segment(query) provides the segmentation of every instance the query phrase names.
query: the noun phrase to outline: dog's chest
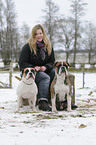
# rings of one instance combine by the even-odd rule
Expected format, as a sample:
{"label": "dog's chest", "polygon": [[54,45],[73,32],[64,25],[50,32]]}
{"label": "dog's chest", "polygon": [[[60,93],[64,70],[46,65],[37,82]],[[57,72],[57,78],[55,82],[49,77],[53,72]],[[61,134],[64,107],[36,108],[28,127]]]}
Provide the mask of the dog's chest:
{"label": "dog's chest", "polygon": [[64,80],[63,77],[59,76],[57,76],[57,81],[55,85],[55,92],[60,94],[63,95],[69,92],[69,86],[64,84]]}
{"label": "dog's chest", "polygon": [[31,85],[23,83],[23,80],[19,85],[17,89],[17,94],[22,95],[24,97],[25,96],[26,98],[26,94],[29,98],[29,96],[33,97],[31,96],[37,93],[37,87],[34,81],[33,85],[32,83]]}

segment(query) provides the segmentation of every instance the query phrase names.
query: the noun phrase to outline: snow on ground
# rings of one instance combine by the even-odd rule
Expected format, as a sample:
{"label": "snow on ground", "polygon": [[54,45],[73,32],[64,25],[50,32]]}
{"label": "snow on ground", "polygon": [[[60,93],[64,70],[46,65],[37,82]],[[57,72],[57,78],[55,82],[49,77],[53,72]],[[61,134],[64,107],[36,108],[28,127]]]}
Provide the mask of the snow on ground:
{"label": "snow on ground", "polygon": [[[0,145],[53,145],[73,145],[71,144],[78,145],[96,145],[96,73],[85,73],[85,88],[82,88],[83,84],[82,81],[82,77],[83,79],[82,73],[74,73],[75,77],[75,85],[76,93],[75,91],[76,99],[76,104],[78,105],[78,109],[74,110],[70,112],[65,111],[51,112],[41,112],[43,111],[32,112],[31,108],[29,106],[25,106],[21,109],[19,113],[16,112],[17,98],[16,93],[16,89],[19,82],[15,77],[15,75],[19,77],[19,73],[13,73],[12,84],[12,89],[0,89]],[[0,81],[3,79],[4,82],[4,76],[5,74],[0,75]],[[5,77],[6,80],[8,78],[6,77]]]}

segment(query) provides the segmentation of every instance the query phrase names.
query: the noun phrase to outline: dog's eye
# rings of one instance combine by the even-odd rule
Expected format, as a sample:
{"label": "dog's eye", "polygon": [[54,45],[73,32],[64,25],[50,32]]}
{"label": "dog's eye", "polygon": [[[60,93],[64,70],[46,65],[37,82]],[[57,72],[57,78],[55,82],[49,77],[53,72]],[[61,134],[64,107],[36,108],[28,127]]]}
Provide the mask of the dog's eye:
{"label": "dog's eye", "polygon": [[25,73],[26,74],[30,71],[28,70],[26,70]]}
{"label": "dog's eye", "polygon": [[60,64],[58,67],[58,71],[62,65]]}
{"label": "dog's eye", "polygon": [[60,68],[62,66],[61,63],[58,67]]}
{"label": "dog's eye", "polygon": [[31,73],[35,74],[35,70],[33,69],[32,68]]}
{"label": "dog's eye", "polygon": [[34,73],[34,70],[32,68],[31,72]]}

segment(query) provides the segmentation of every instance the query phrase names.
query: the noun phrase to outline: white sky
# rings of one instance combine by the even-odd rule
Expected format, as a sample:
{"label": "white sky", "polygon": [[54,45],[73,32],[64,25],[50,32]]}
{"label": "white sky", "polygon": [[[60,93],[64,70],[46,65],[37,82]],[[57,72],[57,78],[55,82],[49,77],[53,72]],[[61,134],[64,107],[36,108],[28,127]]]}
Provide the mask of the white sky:
{"label": "white sky", "polygon": [[[17,21],[19,26],[20,26],[24,23],[22,22],[26,22],[30,27],[32,30],[32,28],[35,24],[40,23],[41,18],[44,13],[43,14],[42,9],[45,9],[45,0],[14,0],[15,4],[15,7],[17,15]],[[84,16],[85,20],[86,20],[90,21],[96,24],[96,1],[94,0],[85,0],[83,1],[88,3],[87,9],[86,16]],[[60,13],[65,14],[63,15],[68,16],[70,8],[70,1],[68,0],[53,0],[54,3],[58,5],[60,9]]]}

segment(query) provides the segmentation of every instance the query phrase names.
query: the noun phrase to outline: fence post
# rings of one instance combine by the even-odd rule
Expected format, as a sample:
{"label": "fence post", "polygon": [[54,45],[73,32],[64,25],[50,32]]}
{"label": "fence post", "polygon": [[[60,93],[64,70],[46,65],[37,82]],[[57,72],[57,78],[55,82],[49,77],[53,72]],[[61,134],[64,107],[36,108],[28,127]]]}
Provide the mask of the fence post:
{"label": "fence post", "polygon": [[85,69],[85,65],[84,63],[82,68],[83,78],[83,87],[84,89],[85,79],[85,74],[84,67]]}
{"label": "fence post", "polygon": [[71,93],[72,103],[76,104],[75,103],[75,76],[73,74],[69,74],[68,77],[71,84],[72,89],[70,93]]}
{"label": "fence post", "polygon": [[12,61],[10,64],[9,77],[9,87],[12,88]]}

